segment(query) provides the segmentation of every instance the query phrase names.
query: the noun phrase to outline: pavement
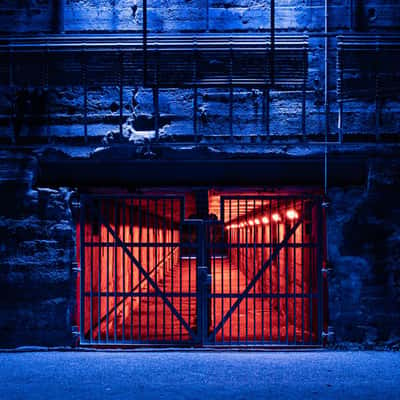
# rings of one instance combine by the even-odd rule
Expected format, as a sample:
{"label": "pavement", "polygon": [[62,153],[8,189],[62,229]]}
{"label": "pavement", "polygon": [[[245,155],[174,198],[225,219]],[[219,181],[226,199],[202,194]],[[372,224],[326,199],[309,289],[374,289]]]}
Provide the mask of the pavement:
{"label": "pavement", "polygon": [[0,352],[0,400],[11,400],[49,399],[54,400],[77,399],[87,400],[130,399],[196,399],[200,400],[217,399],[241,400],[250,399],[335,399],[344,400],[349,399],[400,400],[400,352],[390,352],[282,351],[152,351],[102,351],[84,352],[80,351],[62,352],[53,351],[31,352]]}

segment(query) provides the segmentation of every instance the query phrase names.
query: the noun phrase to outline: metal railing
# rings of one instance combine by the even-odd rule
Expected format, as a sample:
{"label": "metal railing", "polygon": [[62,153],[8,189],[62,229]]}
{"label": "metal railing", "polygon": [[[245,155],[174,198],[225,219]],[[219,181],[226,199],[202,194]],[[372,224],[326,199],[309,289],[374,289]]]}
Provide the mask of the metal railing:
{"label": "metal railing", "polygon": [[92,87],[117,87],[119,92],[116,102],[119,115],[112,113],[112,118],[118,121],[120,135],[127,117],[124,113],[124,90],[134,87],[152,90],[152,97],[155,138],[159,139],[160,121],[160,91],[171,89],[186,89],[192,91],[192,123],[194,140],[200,140],[198,129],[200,117],[198,102],[199,91],[204,89],[227,90],[229,106],[229,125],[226,135],[232,139],[235,135],[232,124],[234,96],[237,89],[256,90],[260,91],[264,130],[258,134],[262,137],[269,134],[271,90],[300,93],[301,100],[301,133],[306,134],[306,95],[308,60],[308,42],[306,36],[277,36],[272,40],[270,36],[262,34],[242,35],[219,35],[215,34],[147,36],[144,43],[142,35],[58,35],[27,37],[9,37],[0,39],[0,54],[1,86],[10,88],[15,98],[14,108],[10,118],[18,128],[18,121],[28,117],[24,104],[27,100],[27,89],[41,90],[42,99],[35,103],[42,104],[42,109],[28,116],[32,122],[36,117],[37,123],[49,125],[54,117],[49,110],[47,95],[52,88],[73,87],[82,89],[81,108],[81,122],[83,126],[83,137],[88,138],[88,126],[94,117],[89,113],[88,93]]}
{"label": "metal railing", "polygon": [[380,140],[381,130],[382,107],[385,100],[392,98],[399,100],[400,86],[400,35],[347,35],[338,37],[337,68],[337,94],[339,106],[338,123],[339,133],[342,137],[345,130],[344,108],[346,103],[365,101],[372,103],[375,109],[374,114],[375,122],[370,133],[374,134],[378,142]]}

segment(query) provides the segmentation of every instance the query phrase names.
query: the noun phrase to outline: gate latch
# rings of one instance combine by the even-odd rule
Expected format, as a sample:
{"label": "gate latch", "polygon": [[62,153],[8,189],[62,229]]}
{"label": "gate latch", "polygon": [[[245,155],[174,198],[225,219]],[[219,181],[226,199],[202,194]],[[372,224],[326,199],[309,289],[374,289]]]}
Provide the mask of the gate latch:
{"label": "gate latch", "polygon": [[202,283],[207,285],[211,285],[212,277],[211,273],[210,275],[207,266],[201,266],[199,267],[198,268],[198,273],[199,279]]}

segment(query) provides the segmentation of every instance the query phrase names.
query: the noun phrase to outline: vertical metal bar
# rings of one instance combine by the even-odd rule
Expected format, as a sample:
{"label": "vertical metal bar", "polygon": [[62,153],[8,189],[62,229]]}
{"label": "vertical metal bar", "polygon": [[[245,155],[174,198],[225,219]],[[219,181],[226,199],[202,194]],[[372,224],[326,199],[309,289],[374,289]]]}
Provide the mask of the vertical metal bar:
{"label": "vertical metal bar", "polygon": [[204,325],[203,321],[204,319],[204,305],[202,289],[203,291],[203,285],[200,279],[199,269],[204,263],[204,250],[203,246],[204,242],[203,237],[203,223],[198,223],[200,224],[196,224],[197,234],[197,263],[196,268],[197,284],[196,288],[197,310],[197,330],[199,343],[203,345],[204,335],[203,329]]}
{"label": "vertical metal bar", "polygon": [[[285,314],[286,324],[286,344],[290,343],[289,342],[289,309],[288,305],[289,297],[289,270],[288,259],[289,253],[288,244],[286,244],[284,249],[285,251],[285,310],[286,316]],[[287,230],[290,230],[290,226],[288,226],[285,222],[284,228],[285,226],[285,230],[284,234],[286,235]],[[287,209],[287,203],[285,200],[285,205]]]}
{"label": "vertical metal bar", "polygon": [[[239,298],[240,294],[240,271],[241,245],[240,247],[241,241],[241,234],[240,229],[236,229],[237,235],[237,295]],[[239,344],[240,340],[240,304],[236,311],[237,313],[237,341]],[[238,223],[240,220],[240,201],[241,200],[237,199],[237,213],[236,217]],[[245,228],[247,231],[247,226]]]}
{"label": "vertical metal bar", "polygon": [[343,119],[344,115],[343,113],[344,109],[343,98],[344,73],[343,56],[343,49],[339,47],[337,56],[338,58],[338,64],[340,80],[340,84],[339,88],[340,92],[339,99],[339,112],[338,116],[339,120],[338,122],[339,138],[339,143],[343,143]]}
{"label": "vertical metal bar", "polygon": [[[309,291],[308,295],[309,301],[310,323],[309,330],[310,328],[309,339],[309,343],[312,344],[313,322],[313,267],[315,255],[315,247],[313,247],[311,251],[309,251],[310,255],[310,259],[308,260],[309,278]],[[308,240],[310,244],[310,242],[314,242],[312,237],[314,221],[312,219],[312,208],[311,203],[307,202],[305,207],[310,207],[311,221],[309,222],[310,226],[310,231]]]}
{"label": "vertical metal bar", "polygon": [[83,45],[81,59],[81,71],[83,84],[84,96],[84,103],[83,107],[84,113],[84,140],[86,144],[88,140],[88,94],[87,73],[87,60],[86,49]]}
{"label": "vertical metal bar", "polygon": [[317,216],[318,214],[318,236],[317,240],[318,246],[318,261],[317,268],[318,284],[317,288],[318,314],[318,326],[317,339],[318,343],[322,343],[323,323],[323,306],[324,308],[323,299],[323,272],[322,274],[324,253],[323,244],[323,217],[322,202],[318,200],[317,208],[318,206]]}
{"label": "vertical metal bar", "polygon": [[85,229],[86,209],[86,199],[82,195],[80,205],[80,267],[80,343],[85,342],[85,297],[86,299],[85,290],[85,274],[86,264],[85,260],[86,248],[85,235],[86,227]]}
{"label": "vertical metal bar", "polygon": [[270,72],[271,76],[270,78],[271,82],[271,86],[272,88],[275,83],[275,70],[274,66],[275,62],[275,0],[271,0],[270,9],[270,43],[271,47],[270,68]]}
{"label": "vertical metal bar", "polygon": [[[106,301],[107,299],[106,306],[106,341],[108,344],[109,340],[109,290],[110,286],[109,277],[110,260],[109,254],[110,248],[109,243],[110,245],[109,234],[109,229],[107,229],[107,259],[106,257],[107,263],[106,285],[107,286],[106,291]],[[107,224],[110,217],[111,212],[110,214],[111,208],[109,201],[104,203],[107,204],[108,202],[107,215]]]}
{"label": "vertical metal bar", "polygon": [[[133,281],[134,277],[133,270],[133,262],[131,258],[130,263],[130,281],[131,285],[130,292],[130,337],[131,343],[134,339],[133,330],[133,295],[134,297],[133,290]],[[130,219],[129,224],[130,230],[131,236],[130,234],[131,242],[131,253],[134,254],[134,201],[133,198],[130,202]]]}
{"label": "vertical metal bar", "polygon": [[[179,278],[180,291],[179,302],[179,311],[181,315],[183,314],[182,309],[182,299],[183,295],[182,286],[182,259],[183,258],[179,257],[179,269],[180,273]],[[180,323],[179,328],[180,326],[179,333],[180,341],[182,341],[182,323]],[[183,225],[179,224],[179,236],[182,237],[182,226]],[[171,250],[173,252],[174,249],[172,245]],[[173,257],[173,253],[170,254],[172,254],[172,258]],[[189,323],[190,325],[190,321],[188,321]]]}
{"label": "vertical metal bar", "polygon": [[[98,253],[98,271],[97,269],[98,277],[98,342],[102,341],[101,340],[101,298],[102,300],[101,293],[102,292],[101,285],[101,254],[102,244],[101,229],[101,225],[100,218],[98,218],[98,249],[97,247]],[[101,202],[99,199],[98,206],[98,212],[101,216]]]}
{"label": "vertical metal bar", "polygon": [[[122,298],[122,340],[125,340],[125,311],[126,289],[125,267],[125,254],[126,253],[122,252],[122,287],[123,285],[122,293],[123,297]],[[126,201],[124,198],[122,201],[122,240],[124,244],[126,244],[125,235],[125,221],[126,205]]]}
{"label": "vertical metal bar", "polygon": [[198,96],[197,79],[198,81],[197,73],[198,53],[197,46],[197,42],[196,38],[194,38],[193,49],[193,86],[194,84],[193,91],[193,129],[194,137],[195,141],[199,141],[198,134],[197,116],[198,100]]}
{"label": "vertical metal bar", "polygon": [[380,61],[379,63],[380,57],[380,52],[379,39],[376,39],[376,46],[375,69],[375,131],[376,141],[378,142],[380,139],[380,122],[381,108],[381,104],[379,96],[379,81]]}
{"label": "vertical metal bar", "polygon": [[143,0],[143,27],[142,31],[143,39],[143,82],[144,86],[147,86],[147,71],[148,67],[147,52],[147,44],[148,46],[147,33],[148,28],[147,23],[147,0]]}
{"label": "vertical metal bar", "polygon": [[[255,222],[254,224],[253,241],[253,274],[252,279],[253,279],[256,273],[255,269],[256,265],[256,253],[257,249],[256,245],[258,232],[258,226]],[[254,294],[253,301],[253,340],[257,339],[256,338],[256,310],[255,306],[256,300],[256,285],[254,285],[253,288],[253,296]],[[253,209],[254,209],[253,213],[255,218],[257,217],[256,212],[256,201],[254,198],[253,203]]]}
{"label": "vertical metal bar", "polygon": [[[118,257],[118,247],[117,242],[114,238],[114,342],[118,341],[117,340],[117,293],[118,289],[117,284],[117,271],[118,263],[117,265]],[[115,231],[118,236],[119,225],[118,222],[118,216],[119,218],[118,211],[119,211],[118,206],[118,201],[114,201],[114,221]]]}
{"label": "vertical metal bar", "polygon": [[[297,340],[296,329],[296,295],[297,297],[296,290],[297,283],[296,266],[296,254],[297,250],[296,243],[296,230],[293,234],[293,277],[294,275],[293,282],[294,286],[293,289],[294,301],[293,299],[294,315],[293,325],[294,333],[294,344],[296,345]],[[296,204],[295,200],[292,200],[292,207],[295,211],[296,209]]]}
{"label": "vertical metal bar", "polygon": [[49,91],[49,48],[47,43],[46,48],[46,49],[44,53],[44,59],[43,66],[45,71],[44,72],[44,90],[46,94],[46,105],[45,103],[46,111],[46,132],[47,140],[50,141],[50,112]]}
{"label": "vertical metal bar", "polygon": [[[245,286],[247,286],[248,282],[248,255],[249,241],[249,237],[251,234],[251,228],[250,226],[250,231],[249,233],[246,229],[246,257],[245,272],[246,270],[245,277],[246,281]],[[245,316],[245,337],[246,345],[248,342],[248,295],[246,295],[245,300],[245,305],[246,309]],[[248,217],[248,200],[246,197],[245,204],[245,213],[247,219]]]}
{"label": "vertical metal bar", "polygon": [[230,38],[230,73],[229,100],[229,122],[230,136],[232,142],[233,140],[233,100],[234,102],[233,95],[233,55],[232,42],[232,38]]}
{"label": "vertical metal bar", "polygon": [[[166,287],[166,249],[167,241],[166,220],[166,201],[167,200],[163,199],[163,295],[165,299]],[[163,334],[163,341],[165,341],[166,329],[165,331],[166,325],[166,318],[165,301],[163,301]],[[172,254],[172,258],[171,265],[173,262],[173,256]]]}
{"label": "vertical metal bar", "polygon": [[271,132],[270,131],[270,100],[271,102],[270,93],[270,88],[268,88],[264,90],[264,103],[263,101],[265,112],[265,127],[267,136],[270,136]]}
{"label": "vertical metal bar", "polygon": [[209,0],[206,0],[205,4],[206,8],[206,31],[209,32]]}
{"label": "vertical metal bar", "polygon": [[[272,261],[270,266],[269,283],[269,294],[270,292],[269,301],[269,307],[270,311],[269,318],[270,338],[270,342],[272,342],[273,338],[273,305],[272,298],[273,292],[272,279],[273,265]],[[269,199],[269,251],[268,258],[269,256],[270,258],[273,253],[273,238],[272,223],[271,219],[272,211],[272,201],[273,200]]]}
{"label": "vertical metal bar", "polygon": [[[301,264],[302,296],[302,344],[305,344],[305,301],[304,282],[305,284],[304,275],[304,217],[303,220],[300,226],[301,230]],[[304,200],[302,200],[301,203],[301,210],[303,217],[304,215]]]}
{"label": "vertical metal bar", "polygon": [[90,255],[91,253],[90,270],[90,343],[93,343],[93,246],[93,234],[94,218],[96,218],[92,215],[97,211],[93,209],[94,207],[92,209],[91,234],[91,240],[90,244],[91,250]]}
{"label": "vertical metal bar", "polygon": [[[173,223],[174,223],[173,219],[174,211],[174,201],[172,198],[170,202],[171,210],[170,235],[172,236],[170,237],[171,245],[170,247],[172,250],[173,246],[174,236],[174,232],[173,227],[174,229]],[[172,294],[171,299],[171,303],[175,308],[174,302],[174,298],[173,294],[175,294],[174,283],[174,266],[172,263],[171,268],[171,290]],[[174,341],[174,323],[173,319],[174,315],[171,311],[171,340]]]}
{"label": "vertical metal bar", "polygon": [[[150,274],[150,201],[151,200],[147,199],[146,204],[146,228],[147,236],[146,240],[147,244],[146,249],[146,270],[147,274]],[[150,328],[149,324],[150,316],[150,291],[149,284],[150,283],[146,282],[146,300],[147,304],[146,315],[146,341],[149,342],[149,338]]]}
{"label": "vertical metal bar", "polygon": [[157,87],[153,87],[153,98],[154,116],[154,120],[155,138],[158,139],[159,137],[159,88]]}
{"label": "vertical metal bar", "polygon": [[[154,268],[154,280],[158,285],[158,276],[157,278],[158,272],[158,247],[159,249],[157,236],[158,234],[158,200],[155,198],[154,203],[153,231],[154,239],[154,266],[152,269]],[[158,294],[156,291],[154,294],[154,301],[155,305],[154,310],[154,324],[155,330],[154,339],[158,339],[158,311]]]}
{"label": "vertical metal bar", "polygon": [[[280,313],[281,300],[280,281],[280,261],[281,251],[279,251],[279,253],[277,257],[277,263],[278,279],[278,283],[277,288],[278,286],[277,294],[278,294],[277,298],[278,302],[278,341],[280,344],[281,340],[281,334]],[[277,238],[274,244],[275,245],[280,242],[280,227],[279,220],[278,222],[277,220],[276,225]],[[278,201],[276,201],[276,211],[278,211]]]}
{"label": "vertical metal bar", "polygon": [[[261,310],[262,314],[261,319],[261,340],[264,344],[265,339],[264,332],[264,325],[265,321],[264,310],[264,303],[265,299],[264,294],[264,277],[265,273],[263,273],[261,277]],[[263,219],[264,217],[264,199],[262,199],[261,202],[261,265],[264,265],[264,260],[265,240],[265,231]],[[271,275],[271,266],[269,269]]]}
{"label": "vertical metal bar", "polygon": [[197,95],[198,97],[197,88],[198,87],[194,87],[193,102],[193,126],[194,138],[196,142],[199,141],[198,133],[197,116],[198,100]]}
{"label": "vertical metal bar", "polygon": [[[217,260],[216,262],[216,257],[218,257],[220,261],[219,262],[221,274],[221,315],[223,318],[224,312],[224,305],[226,297],[224,286],[224,268],[225,270],[224,260],[222,252],[222,247],[216,247],[218,246],[222,246],[222,239],[219,244],[216,238],[217,236],[216,232],[220,226],[222,229],[222,238],[223,238],[224,232],[225,207],[225,203],[223,199],[221,199],[220,206],[220,220],[222,223],[221,225],[213,224],[211,225],[213,234],[212,237],[213,240],[212,245],[214,248],[214,276],[215,274],[216,266]],[[222,341],[224,344],[225,338],[224,327],[222,327]],[[214,302],[216,301],[216,297],[214,297]]]}
{"label": "vertical metal bar", "polygon": [[[232,305],[232,247],[231,249],[232,243],[232,229],[229,229],[228,234],[228,238],[227,255],[229,259],[229,295],[230,293],[229,302],[229,309],[231,309]],[[229,342],[232,343],[232,316],[230,317],[229,334]],[[229,199],[229,223],[231,222],[232,218],[232,201],[233,200]],[[224,226],[226,222],[224,212],[222,215]]]}
{"label": "vertical metal bar", "polygon": [[121,50],[119,53],[119,130],[121,138],[123,134],[123,87],[124,73],[123,54]]}
{"label": "vertical metal bar", "polygon": [[[191,321],[192,317],[196,318],[196,314],[195,312],[193,317],[191,314],[192,300],[193,287],[192,286],[192,275],[191,271],[192,267],[191,262],[193,248],[190,248],[190,252],[188,251],[189,256],[188,259],[188,263],[189,291],[189,300],[188,298],[189,308],[188,315],[189,321],[189,325],[192,329],[192,326]],[[180,256],[182,255],[182,251],[183,249],[182,245],[183,241],[183,239],[181,236],[180,241]],[[195,307],[196,309],[197,305],[195,302]],[[196,327],[197,325],[197,319],[196,321]]]}
{"label": "vertical metal bar", "polygon": [[[213,253],[212,256],[212,266],[213,284],[212,294],[213,302],[213,320],[216,321],[216,317],[217,299],[216,295],[217,291],[217,284],[215,264],[215,250],[216,249],[212,248]],[[222,308],[223,298],[221,297],[221,314],[223,317],[223,310]],[[223,339],[223,327],[222,329],[222,341]],[[216,337],[214,337],[214,342],[216,339]],[[221,289],[221,294],[222,292],[222,287]]]}
{"label": "vertical metal bar", "polygon": [[304,49],[303,62],[303,74],[302,95],[302,138],[305,139],[307,133],[306,130],[306,104],[307,74],[307,53],[306,49]]}
{"label": "vertical metal bar", "polygon": [[[138,261],[142,266],[142,256],[143,238],[142,213],[142,200],[140,197],[138,200],[138,205],[139,233],[138,237],[139,241],[138,254]],[[142,323],[142,309],[141,311],[142,305],[142,274],[140,270],[138,272],[138,283],[139,281],[138,287],[139,291],[138,320],[139,318],[138,325],[138,340],[142,342],[142,331],[141,327]]]}
{"label": "vertical metal bar", "polygon": [[[12,46],[10,44],[9,49],[9,54],[8,75],[9,75],[8,84],[11,96],[15,96],[14,89],[14,50]],[[9,118],[8,122],[10,131],[12,136],[12,143],[16,142],[16,135],[14,131],[13,130],[13,123],[15,116],[15,114],[14,107],[10,107],[10,111]]]}

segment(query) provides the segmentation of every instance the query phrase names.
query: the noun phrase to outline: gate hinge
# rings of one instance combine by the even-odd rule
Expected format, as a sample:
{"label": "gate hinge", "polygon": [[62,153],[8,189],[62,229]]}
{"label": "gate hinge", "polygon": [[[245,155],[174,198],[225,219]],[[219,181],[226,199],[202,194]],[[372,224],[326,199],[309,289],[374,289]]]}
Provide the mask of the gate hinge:
{"label": "gate hinge", "polygon": [[321,337],[322,339],[327,338],[329,343],[330,342],[332,343],[335,339],[335,332],[333,327],[329,325],[327,331],[322,331],[321,333]]}
{"label": "gate hinge", "polygon": [[323,272],[324,274],[324,272],[328,273],[332,271],[333,269],[332,265],[328,262],[330,261],[324,261],[323,263],[323,267],[321,268],[321,272]]}
{"label": "gate hinge", "polygon": [[77,337],[80,336],[79,327],[75,325],[73,325],[71,329],[73,337]]}
{"label": "gate hinge", "polygon": [[330,201],[323,201],[321,204],[321,205],[323,208],[327,208],[330,207],[331,203]]}
{"label": "gate hinge", "polygon": [[78,273],[82,271],[81,270],[77,262],[73,262],[72,265],[72,272]]}

